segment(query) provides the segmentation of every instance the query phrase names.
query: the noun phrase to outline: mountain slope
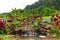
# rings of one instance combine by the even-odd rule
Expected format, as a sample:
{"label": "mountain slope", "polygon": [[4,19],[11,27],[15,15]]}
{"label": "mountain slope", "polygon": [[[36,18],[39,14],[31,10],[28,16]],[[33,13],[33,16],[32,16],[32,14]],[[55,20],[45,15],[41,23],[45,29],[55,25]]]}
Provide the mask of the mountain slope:
{"label": "mountain slope", "polygon": [[28,10],[37,8],[43,6],[47,7],[45,6],[49,7],[53,6],[58,10],[60,10],[60,0],[40,0],[31,5],[28,5],[24,8]]}

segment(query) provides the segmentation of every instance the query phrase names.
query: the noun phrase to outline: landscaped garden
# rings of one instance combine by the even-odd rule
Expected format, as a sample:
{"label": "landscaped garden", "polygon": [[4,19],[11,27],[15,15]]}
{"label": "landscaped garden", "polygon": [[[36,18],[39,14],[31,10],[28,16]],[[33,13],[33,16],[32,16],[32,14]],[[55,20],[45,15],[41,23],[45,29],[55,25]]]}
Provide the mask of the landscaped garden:
{"label": "landscaped garden", "polygon": [[[32,5],[26,7],[28,7],[28,9],[23,9],[23,10],[22,9],[16,9],[16,8],[12,9],[12,11],[0,14],[0,40],[29,40],[30,39],[30,40],[42,40],[42,38],[45,38],[46,40],[48,40],[48,39],[46,39],[46,38],[49,38],[50,40],[53,40],[57,38],[60,38],[60,9],[56,8],[57,6],[55,7],[55,4],[54,4],[55,2],[53,3],[54,5],[51,6],[47,4],[43,6],[40,6],[38,7],[36,6],[36,8],[34,8]],[[39,5],[40,3],[37,2],[35,4],[38,3]],[[40,5],[43,5],[44,4],[44,2],[42,2],[43,4]],[[53,1],[50,1],[50,2],[53,2]],[[32,10],[31,7],[33,8]],[[35,6],[34,4],[33,5]],[[51,38],[54,38],[54,39]],[[45,40],[43,39],[43,40]],[[40,2],[40,1],[39,1]],[[49,2],[48,2],[49,3]],[[31,7],[30,6],[31,6]],[[60,6],[59,7],[60,7]],[[29,7],[30,7],[30,8]],[[59,39],[58,40],[59,40]]]}

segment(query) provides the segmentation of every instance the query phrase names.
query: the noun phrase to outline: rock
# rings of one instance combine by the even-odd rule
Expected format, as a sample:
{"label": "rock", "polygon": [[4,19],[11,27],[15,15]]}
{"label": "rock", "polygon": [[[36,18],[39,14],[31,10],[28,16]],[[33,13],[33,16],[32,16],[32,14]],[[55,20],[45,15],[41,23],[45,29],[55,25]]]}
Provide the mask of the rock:
{"label": "rock", "polygon": [[47,37],[43,35],[39,35],[40,38],[45,38]]}

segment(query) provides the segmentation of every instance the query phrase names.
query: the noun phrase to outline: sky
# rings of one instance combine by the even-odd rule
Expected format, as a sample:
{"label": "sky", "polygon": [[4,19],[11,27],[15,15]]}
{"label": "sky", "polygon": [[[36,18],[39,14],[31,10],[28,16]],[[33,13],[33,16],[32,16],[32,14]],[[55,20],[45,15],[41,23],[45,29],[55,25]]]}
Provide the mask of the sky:
{"label": "sky", "polygon": [[12,10],[12,8],[22,9],[26,7],[28,5],[30,5],[39,0],[0,0],[0,13],[8,12]]}

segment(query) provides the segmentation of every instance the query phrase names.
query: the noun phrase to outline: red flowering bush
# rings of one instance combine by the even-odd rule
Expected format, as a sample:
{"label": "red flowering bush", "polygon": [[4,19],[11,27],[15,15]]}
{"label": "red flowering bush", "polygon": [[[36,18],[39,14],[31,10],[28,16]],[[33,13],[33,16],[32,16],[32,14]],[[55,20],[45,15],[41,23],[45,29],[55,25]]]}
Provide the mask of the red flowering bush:
{"label": "red flowering bush", "polygon": [[4,22],[0,21],[0,29],[7,27],[6,26],[6,24]]}
{"label": "red flowering bush", "polygon": [[14,16],[10,16],[11,19],[14,19]]}

